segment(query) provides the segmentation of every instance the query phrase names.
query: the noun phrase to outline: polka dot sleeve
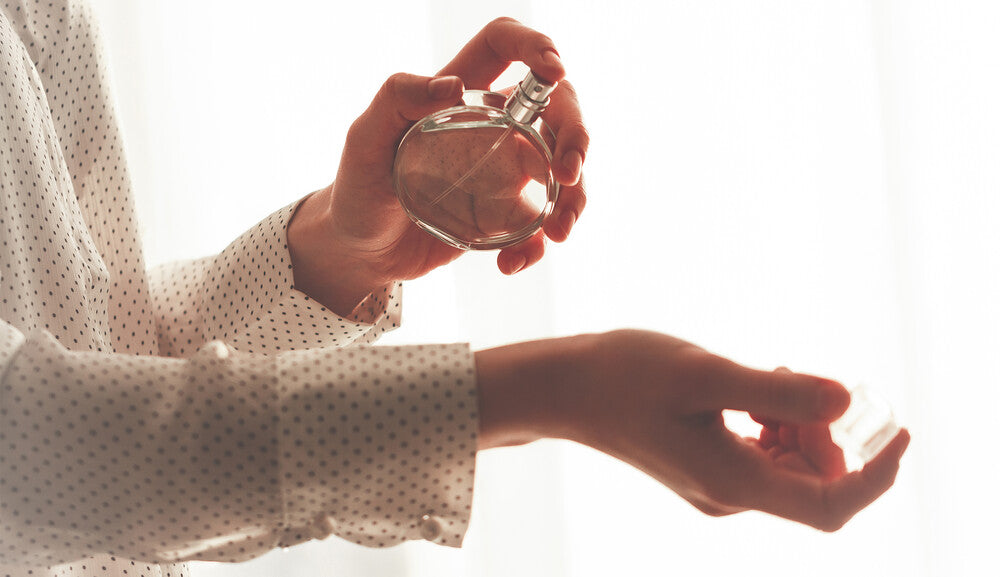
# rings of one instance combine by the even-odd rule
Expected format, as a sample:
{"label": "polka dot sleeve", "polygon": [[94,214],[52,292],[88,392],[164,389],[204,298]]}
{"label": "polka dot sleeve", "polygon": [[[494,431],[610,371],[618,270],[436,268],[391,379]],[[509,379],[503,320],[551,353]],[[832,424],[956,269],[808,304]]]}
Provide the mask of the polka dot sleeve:
{"label": "polka dot sleeve", "polygon": [[334,534],[371,546],[386,546],[416,537],[457,546],[467,523],[474,462],[476,421],[471,353],[462,345],[391,348],[365,345],[398,322],[399,286],[370,297],[351,319],[337,317],[293,288],[284,230],[292,207],[278,211],[242,236],[220,255],[163,269],[148,282],[138,237],[127,168],[88,10],[73,0],[0,0],[0,321],[0,575],[16,577],[181,576],[187,573],[177,559],[243,560],[279,546]]}
{"label": "polka dot sleeve", "polygon": [[279,544],[288,546],[332,532],[362,545],[383,547],[411,539],[424,539],[450,546],[460,546],[469,521],[477,439],[477,409],[474,367],[467,345],[397,347],[357,347],[345,351],[297,352],[280,355],[278,363],[281,410],[291,418],[282,418],[281,470],[287,529]]}
{"label": "polka dot sleeve", "polygon": [[214,340],[186,359],[68,351],[46,332],[30,333],[25,340],[10,337],[13,327],[0,323],[2,355],[9,359],[0,389],[0,436],[3,477],[0,488],[0,565],[45,566],[102,554],[159,562],[189,560],[241,561],[280,547],[334,534],[368,546],[386,546],[418,538],[459,546],[468,521],[476,443],[473,369],[466,346],[362,347],[291,352],[276,356],[248,355]]}
{"label": "polka dot sleeve", "polygon": [[305,348],[371,343],[384,333],[397,327],[400,321],[401,284],[397,283],[367,297],[349,319],[339,316],[294,287],[291,263],[286,237],[287,224],[298,203],[294,203],[271,215],[242,235],[219,255],[199,260],[168,264],[154,269],[150,275],[151,291],[161,355],[186,356],[207,340],[222,340],[244,352],[269,353]]}

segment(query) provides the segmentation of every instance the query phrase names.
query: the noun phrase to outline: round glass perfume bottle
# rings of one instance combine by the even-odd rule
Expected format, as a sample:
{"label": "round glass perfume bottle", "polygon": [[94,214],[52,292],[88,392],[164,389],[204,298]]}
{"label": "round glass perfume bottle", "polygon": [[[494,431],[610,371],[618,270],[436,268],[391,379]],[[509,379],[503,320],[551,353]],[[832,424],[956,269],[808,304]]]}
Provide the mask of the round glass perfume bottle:
{"label": "round glass perfume bottle", "polygon": [[516,244],[534,235],[553,208],[560,189],[550,170],[555,137],[540,117],[555,86],[541,81],[530,72],[509,97],[499,93],[471,90],[463,92],[462,104],[432,114],[418,121],[404,136],[397,150],[394,166],[394,188],[401,205],[416,224],[440,240],[463,250],[499,249]]}

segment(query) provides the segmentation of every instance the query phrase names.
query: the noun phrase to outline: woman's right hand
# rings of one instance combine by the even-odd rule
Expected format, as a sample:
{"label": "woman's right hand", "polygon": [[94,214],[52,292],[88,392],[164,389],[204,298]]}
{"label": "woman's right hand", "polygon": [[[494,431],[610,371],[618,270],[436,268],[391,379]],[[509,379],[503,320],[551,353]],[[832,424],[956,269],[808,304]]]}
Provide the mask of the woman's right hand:
{"label": "woman's right hand", "polygon": [[436,239],[412,223],[393,191],[393,170],[396,148],[411,125],[425,115],[459,104],[463,89],[487,89],[512,62],[519,61],[550,82],[560,82],[543,117],[555,133],[553,176],[562,186],[554,211],[545,221],[541,231],[516,245],[498,251],[496,264],[503,274],[513,274],[539,261],[545,252],[545,237],[557,242],[565,241],[586,203],[581,167],[589,146],[589,136],[583,123],[579,103],[552,40],[510,18],[498,18],[487,25],[433,78],[398,73],[388,79],[349,131],[335,182],[302,201],[287,228],[296,286],[332,310],[346,316],[369,294],[396,281],[416,279],[458,258],[463,252]]}
{"label": "woman's right hand", "polygon": [[[678,339],[654,332],[630,330],[516,344],[476,353],[480,399],[480,449],[522,443],[545,437],[569,439],[590,446],[628,463],[654,477],[705,513],[719,516],[749,509],[761,510],[826,531],[836,530],[892,486],[910,435],[905,429],[861,471],[846,473],[842,467],[842,455],[823,430],[846,410],[851,398],[842,385],[828,379],[783,371],[773,372],[747,368]],[[806,432],[810,441],[774,451],[771,439],[747,440],[727,429],[721,416],[724,408],[745,411],[775,427]]]}

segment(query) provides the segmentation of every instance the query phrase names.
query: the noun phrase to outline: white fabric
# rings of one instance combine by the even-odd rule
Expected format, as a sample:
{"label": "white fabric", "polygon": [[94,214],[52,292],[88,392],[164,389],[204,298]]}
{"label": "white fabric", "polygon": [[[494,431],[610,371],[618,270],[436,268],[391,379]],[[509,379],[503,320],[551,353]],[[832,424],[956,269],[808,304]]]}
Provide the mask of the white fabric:
{"label": "white fabric", "polygon": [[0,21],[0,291],[0,574],[14,576],[185,575],[184,566],[169,563],[190,559],[236,561],[332,533],[364,545],[383,546],[425,537],[446,545],[460,545],[468,522],[475,458],[477,423],[474,370],[468,346],[366,347],[399,322],[399,286],[370,296],[353,319],[340,318],[294,288],[284,231],[295,204],[272,214],[215,257],[164,266],[147,277],[137,233],[129,178],[90,13],[75,2],[3,2]]}

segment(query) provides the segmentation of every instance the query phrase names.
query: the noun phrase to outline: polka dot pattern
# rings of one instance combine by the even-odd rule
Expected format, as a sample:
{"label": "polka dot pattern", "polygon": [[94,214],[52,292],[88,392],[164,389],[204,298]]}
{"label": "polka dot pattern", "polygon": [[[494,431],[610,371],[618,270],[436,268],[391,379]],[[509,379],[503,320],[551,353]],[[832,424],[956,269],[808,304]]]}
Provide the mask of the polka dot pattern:
{"label": "polka dot pattern", "polygon": [[130,182],[92,18],[87,8],[72,0],[0,0],[0,431],[0,577],[187,576],[183,560],[241,561],[272,549],[334,534],[368,546],[389,546],[411,538],[458,546],[468,525],[477,431],[474,366],[467,346],[373,347],[370,343],[399,324],[401,288],[398,284],[371,294],[348,319],[337,316],[294,288],[285,234],[295,204],[275,212],[214,257],[171,264],[146,273],[137,231]]}
{"label": "polka dot pattern", "polygon": [[339,317],[294,287],[292,270],[286,242],[286,225],[298,203],[294,203],[275,213],[245,233],[216,257],[165,265],[152,270],[150,277],[161,353],[170,356],[183,356],[207,340],[223,340],[246,352],[273,353],[294,348],[370,344],[383,334],[399,325],[401,285],[397,283],[367,297],[349,318]]}
{"label": "polka dot pattern", "polygon": [[428,517],[442,526],[432,540],[449,545],[460,546],[471,504],[476,446],[476,401],[474,390],[462,387],[476,378],[466,345],[427,347],[359,347],[345,350],[304,351],[281,354],[278,361],[282,411],[295,417],[282,419],[282,476],[288,528],[279,544],[286,547],[331,531],[360,544],[383,547],[409,539],[420,539]]}

